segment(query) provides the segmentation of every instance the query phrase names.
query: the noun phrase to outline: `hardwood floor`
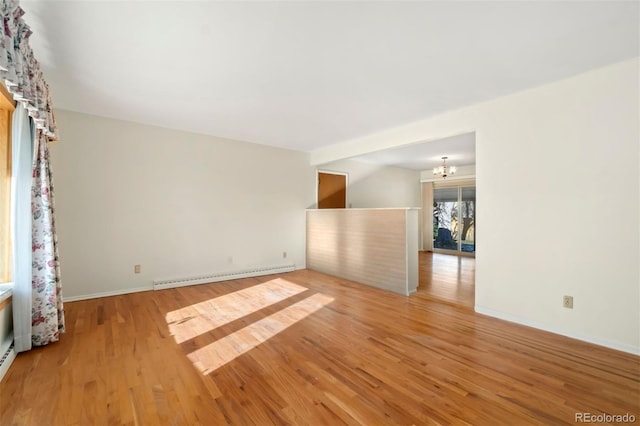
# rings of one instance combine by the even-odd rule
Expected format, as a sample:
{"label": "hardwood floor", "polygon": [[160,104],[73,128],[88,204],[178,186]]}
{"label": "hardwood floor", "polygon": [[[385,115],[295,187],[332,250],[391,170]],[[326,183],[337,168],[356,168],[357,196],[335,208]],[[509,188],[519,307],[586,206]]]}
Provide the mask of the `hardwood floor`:
{"label": "hardwood floor", "polygon": [[475,304],[475,258],[420,251],[419,256],[419,279],[418,294],[423,297],[433,298],[440,301],[447,302],[473,309]]}
{"label": "hardwood floor", "polygon": [[129,425],[318,424],[471,424],[475,425],[574,424],[576,413],[632,414],[640,420],[640,374],[638,357],[476,314],[472,310],[418,295],[408,298],[303,269],[289,274],[66,303],[67,332],[60,342],[19,355],[0,385],[0,425],[62,425],[125,424]]}

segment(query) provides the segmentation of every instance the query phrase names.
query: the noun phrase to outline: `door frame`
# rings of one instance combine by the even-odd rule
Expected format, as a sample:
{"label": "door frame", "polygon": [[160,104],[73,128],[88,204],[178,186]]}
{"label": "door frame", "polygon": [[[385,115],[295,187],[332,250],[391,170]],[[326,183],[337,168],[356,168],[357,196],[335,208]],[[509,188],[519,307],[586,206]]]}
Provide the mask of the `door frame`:
{"label": "door frame", "polygon": [[315,205],[318,209],[319,202],[318,198],[319,178],[319,173],[337,175],[341,175],[345,176],[345,208],[351,208],[349,201],[349,172],[342,172],[324,169],[316,169],[315,197]]}
{"label": "door frame", "polygon": [[[459,235],[456,250],[448,249],[436,248],[434,243],[433,252],[436,253],[447,254],[474,258],[476,257],[475,232],[475,209],[474,212],[474,252],[464,252],[461,250],[462,242],[461,235]],[[460,218],[462,216],[461,212],[462,196],[462,189],[471,187],[476,188],[476,183],[474,178],[473,182],[465,182],[461,180],[461,183],[443,186],[438,187],[434,186],[434,196],[436,189],[445,188],[456,188],[458,193],[457,207]],[[432,215],[432,221],[433,219],[433,213]]]}

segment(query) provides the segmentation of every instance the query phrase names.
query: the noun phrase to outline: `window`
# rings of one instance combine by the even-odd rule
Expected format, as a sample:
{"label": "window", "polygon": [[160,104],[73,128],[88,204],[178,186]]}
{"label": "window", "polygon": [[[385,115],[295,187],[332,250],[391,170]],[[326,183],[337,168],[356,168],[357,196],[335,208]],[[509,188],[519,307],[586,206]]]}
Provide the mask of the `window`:
{"label": "window", "polygon": [[2,84],[0,84],[0,282],[7,282],[11,280],[11,184],[11,115],[14,108],[11,96],[6,90]]}

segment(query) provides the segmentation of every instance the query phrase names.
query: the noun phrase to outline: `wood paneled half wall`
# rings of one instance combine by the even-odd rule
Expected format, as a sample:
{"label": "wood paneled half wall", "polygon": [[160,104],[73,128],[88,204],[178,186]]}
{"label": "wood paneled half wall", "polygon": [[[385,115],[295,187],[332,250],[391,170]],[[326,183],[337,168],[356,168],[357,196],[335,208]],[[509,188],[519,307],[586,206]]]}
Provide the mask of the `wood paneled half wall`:
{"label": "wood paneled half wall", "polygon": [[307,210],[306,245],[306,266],[310,269],[405,295],[415,292],[418,284],[418,268],[419,208],[394,208],[392,209],[335,209]]}

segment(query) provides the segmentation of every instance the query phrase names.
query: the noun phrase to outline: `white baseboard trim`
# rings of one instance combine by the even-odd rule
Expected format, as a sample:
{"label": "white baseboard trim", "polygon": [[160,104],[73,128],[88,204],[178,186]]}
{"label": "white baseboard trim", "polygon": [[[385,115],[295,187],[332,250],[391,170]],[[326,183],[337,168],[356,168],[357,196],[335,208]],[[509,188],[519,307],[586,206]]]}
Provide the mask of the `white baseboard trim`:
{"label": "white baseboard trim", "polygon": [[474,310],[478,313],[511,322],[523,325],[586,342],[613,349],[636,355],[640,355],[640,347],[635,346],[612,341],[592,336],[561,329],[537,322],[528,320],[517,316],[497,311],[487,308],[481,306],[475,305]]}
{"label": "white baseboard trim", "polygon": [[153,289],[158,290],[209,283],[225,281],[244,278],[291,272],[295,270],[295,264],[289,264],[285,265],[277,265],[230,271],[221,272],[204,275],[187,277],[173,278],[153,281]]}
{"label": "white baseboard trim", "polygon": [[68,297],[63,296],[63,303],[84,300],[106,297],[140,292],[153,290],[153,286],[149,286],[145,287],[140,287],[118,290],[103,292],[89,294],[76,296]]}
{"label": "white baseboard trim", "polygon": [[[154,284],[145,287],[140,287],[111,291],[102,292],[68,297],[63,296],[63,303],[106,297],[121,295],[140,292],[158,290],[176,287],[223,281],[223,279],[218,279],[206,278],[206,279],[186,281],[177,285],[173,282],[171,286],[167,283],[163,284],[155,284],[159,282],[154,280]],[[230,280],[248,277],[253,277],[288,272],[295,270],[305,269],[304,265],[293,265],[288,265],[272,267],[262,270],[249,270],[230,272],[224,274],[225,280]],[[217,276],[222,278],[222,274]]]}

